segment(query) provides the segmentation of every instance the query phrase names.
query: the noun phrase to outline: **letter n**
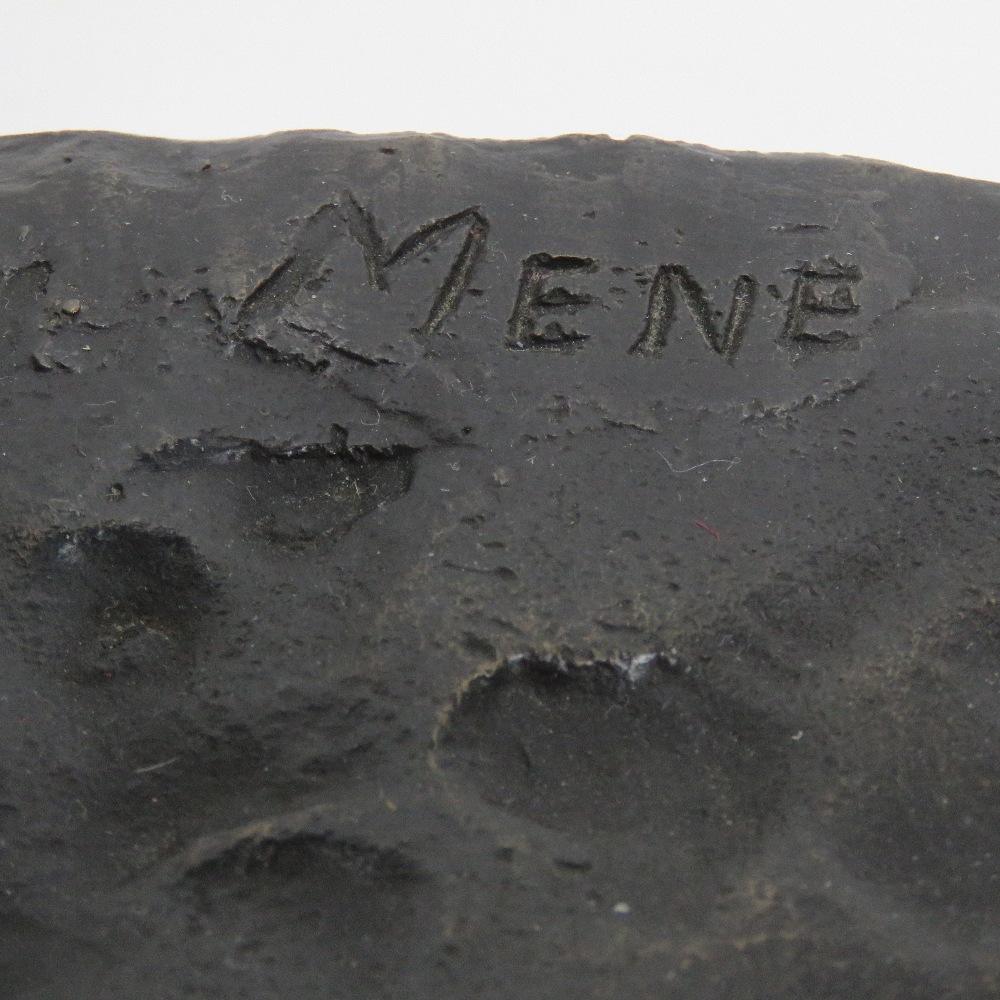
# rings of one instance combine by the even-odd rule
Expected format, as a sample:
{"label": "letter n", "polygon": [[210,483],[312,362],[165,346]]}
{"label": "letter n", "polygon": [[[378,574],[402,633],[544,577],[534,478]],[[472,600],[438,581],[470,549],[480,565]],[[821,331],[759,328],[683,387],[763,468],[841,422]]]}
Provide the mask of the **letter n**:
{"label": "letter n", "polygon": [[702,288],[684,266],[679,264],[668,264],[659,266],[651,287],[644,331],[630,349],[630,353],[658,357],[666,347],[669,329],[675,319],[678,292],[707,346],[731,362],[740,348],[756,297],[757,283],[753,277],[745,274],[737,277],[729,313],[721,332],[713,315],[712,305]]}

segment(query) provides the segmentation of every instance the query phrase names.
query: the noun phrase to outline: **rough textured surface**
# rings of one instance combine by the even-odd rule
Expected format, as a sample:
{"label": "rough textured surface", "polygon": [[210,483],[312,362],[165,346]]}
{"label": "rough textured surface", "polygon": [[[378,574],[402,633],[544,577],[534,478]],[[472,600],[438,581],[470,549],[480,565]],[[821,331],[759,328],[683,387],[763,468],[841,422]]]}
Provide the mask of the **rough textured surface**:
{"label": "rough textured surface", "polygon": [[0,139],[0,500],[0,633],[0,991],[7,998],[360,997],[988,998],[1000,994],[1000,535],[996,532],[1000,467],[1000,188],[861,160],[731,154],[642,140],[572,137],[530,144],[304,133],[233,142],[188,144],[98,134]]}

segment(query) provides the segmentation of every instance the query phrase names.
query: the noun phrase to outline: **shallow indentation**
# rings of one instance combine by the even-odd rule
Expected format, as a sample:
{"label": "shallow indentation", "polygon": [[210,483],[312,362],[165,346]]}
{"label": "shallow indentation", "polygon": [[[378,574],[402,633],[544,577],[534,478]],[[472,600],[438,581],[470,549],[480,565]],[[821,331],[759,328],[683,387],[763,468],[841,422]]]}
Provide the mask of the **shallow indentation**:
{"label": "shallow indentation", "polygon": [[288,829],[235,842],[194,865],[183,875],[179,888],[187,903],[186,929],[193,949],[214,961],[223,961],[233,972],[233,983],[248,982],[255,990],[272,983],[285,995],[329,995],[331,967],[337,971],[338,987],[348,995],[379,982],[396,981],[408,962],[412,938],[423,926],[418,914],[426,901],[421,891],[428,880],[413,860],[399,850],[327,834]]}
{"label": "shallow indentation", "polygon": [[852,773],[836,788],[831,809],[842,841],[845,865],[900,895],[959,917],[975,930],[1000,920],[1000,677],[1000,608],[993,603],[983,607],[956,609],[918,634],[913,650],[895,662],[880,664],[878,674],[858,684],[864,716],[858,730],[878,735],[852,748]]}
{"label": "shallow indentation", "polygon": [[358,519],[405,494],[410,489],[415,467],[415,453],[408,449],[379,452],[338,450],[318,444],[276,451],[256,442],[214,442],[189,439],[159,450],[144,463],[159,472],[181,472],[193,495],[213,497],[213,503],[233,514],[246,536],[282,547],[297,548],[338,540]]}
{"label": "shallow indentation", "polygon": [[297,883],[287,901],[294,906],[305,892],[318,895],[328,902],[344,902],[362,882],[391,887],[406,887],[419,879],[418,867],[401,852],[319,834],[295,832],[239,842],[198,863],[184,876],[188,881],[203,886],[227,887],[236,896],[253,895],[270,883],[280,890]]}
{"label": "shallow indentation", "polygon": [[111,680],[131,677],[147,681],[170,677],[193,663],[194,647],[203,615],[213,603],[214,589],[208,568],[187,539],[171,532],[138,524],[110,524],[52,533],[45,537],[32,555],[27,602],[29,647],[33,647],[49,664],[81,680]]}
{"label": "shallow indentation", "polygon": [[652,656],[625,662],[573,662],[530,656],[508,661],[490,673],[473,680],[461,694],[438,735],[436,760],[442,769],[472,783],[486,801],[549,827],[576,833],[607,831],[662,837],[703,857],[725,857],[758,839],[768,824],[779,820],[787,775],[788,734],[777,723],[722,693],[711,690]]}

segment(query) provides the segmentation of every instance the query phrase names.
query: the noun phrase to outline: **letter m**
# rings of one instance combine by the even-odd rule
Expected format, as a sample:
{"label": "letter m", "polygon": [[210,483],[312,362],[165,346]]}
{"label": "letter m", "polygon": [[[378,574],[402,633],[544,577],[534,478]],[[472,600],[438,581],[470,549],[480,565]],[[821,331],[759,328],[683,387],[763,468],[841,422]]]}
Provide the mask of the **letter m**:
{"label": "letter m", "polygon": [[449,216],[428,222],[403,239],[395,248],[391,249],[379,232],[372,214],[358,203],[351,192],[344,191],[339,198],[339,206],[352,236],[361,248],[372,286],[382,291],[389,292],[387,272],[396,265],[404,263],[443,241],[455,231],[465,229],[465,238],[432,304],[426,319],[416,331],[420,333],[436,333],[449,314],[456,309],[469,285],[472,274],[484,250],[489,232],[489,221],[478,209],[470,207]]}

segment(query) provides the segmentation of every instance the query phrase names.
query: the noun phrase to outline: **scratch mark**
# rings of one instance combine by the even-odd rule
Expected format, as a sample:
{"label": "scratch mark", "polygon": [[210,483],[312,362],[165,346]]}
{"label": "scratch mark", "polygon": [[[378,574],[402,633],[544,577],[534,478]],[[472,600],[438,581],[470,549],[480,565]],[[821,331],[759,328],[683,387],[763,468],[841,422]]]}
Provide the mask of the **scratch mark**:
{"label": "scratch mark", "polygon": [[727,472],[733,465],[741,463],[738,457],[731,459],[714,459],[708,460],[683,468],[678,468],[673,465],[668,458],[659,451],[656,452],[668,466],[673,473],[678,474],[683,474],[713,464],[723,464],[727,466]]}
{"label": "scratch mark", "polygon": [[174,757],[174,758],[151,765],[135,769],[133,773],[140,774],[149,773],[166,767],[180,759],[179,755]]}

